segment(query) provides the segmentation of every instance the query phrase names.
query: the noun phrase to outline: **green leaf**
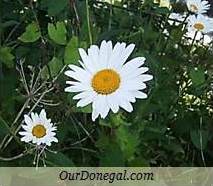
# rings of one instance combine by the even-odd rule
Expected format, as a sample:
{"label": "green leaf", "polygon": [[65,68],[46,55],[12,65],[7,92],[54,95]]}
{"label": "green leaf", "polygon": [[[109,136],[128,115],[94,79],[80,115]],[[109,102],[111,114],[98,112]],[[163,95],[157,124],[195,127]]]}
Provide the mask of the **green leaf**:
{"label": "green leaf", "polygon": [[100,165],[98,166],[116,167],[120,166],[120,167],[124,166],[125,160],[122,153],[121,148],[120,150],[119,145],[115,144],[112,143],[110,147],[103,152],[100,156]]}
{"label": "green leaf", "polygon": [[58,59],[57,57],[53,57],[51,61],[48,62],[48,65],[47,65],[42,69],[41,74],[42,78],[47,79],[47,78],[51,78],[57,76],[60,71],[63,67],[63,65],[62,60]]}
{"label": "green leaf", "polygon": [[193,85],[197,86],[203,84],[205,81],[205,74],[204,70],[200,69],[192,69],[190,72],[190,77],[192,80]]}
{"label": "green leaf", "polygon": [[207,144],[209,136],[209,132],[204,130],[192,130],[190,133],[191,139],[196,148],[203,150],[207,147]]}
{"label": "green leaf", "polygon": [[26,30],[18,39],[22,41],[23,42],[34,42],[38,40],[41,36],[40,29],[39,30],[39,25],[36,24],[38,23],[33,22],[27,26],[26,29]]}
{"label": "green leaf", "polygon": [[51,61],[48,63],[50,70],[52,76],[55,76],[59,73],[63,66],[63,64],[61,60],[55,57],[53,57]]}
{"label": "green leaf", "polygon": [[14,20],[10,20],[8,21],[7,21],[3,23],[2,24],[3,29],[4,28],[12,26],[19,24],[20,23]]}
{"label": "green leaf", "polygon": [[61,45],[65,45],[66,43],[66,34],[67,32],[64,22],[57,22],[56,25],[49,23],[48,26],[48,33],[50,38],[56,43]]}
{"label": "green leaf", "polygon": [[0,129],[1,133],[0,131],[0,136],[2,136],[6,134],[10,133],[9,126],[4,119],[0,116]]}
{"label": "green leaf", "polygon": [[132,157],[136,151],[136,149],[139,143],[139,137],[137,132],[131,133],[128,127],[126,126],[120,126],[116,132],[117,140],[120,145],[121,150],[122,150],[124,155],[126,159],[128,159]]}
{"label": "green leaf", "polygon": [[87,113],[92,113],[92,105],[90,105],[92,104],[88,105],[84,107],[76,107],[74,108],[74,112]]}
{"label": "green leaf", "polygon": [[149,167],[150,166],[148,161],[143,157],[137,157],[128,162],[128,166],[131,167]]}
{"label": "green leaf", "polygon": [[[1,112],[6,113],[11,116],[16,113],[15,109],[17,105],[17,102],[15,102],[15,98],[17,95],[17,91],[13,91],[16,89],[18,79],[14,71],[14,68],[13,70],[7,71],[7,73],[1,78],[0,79],[0,108],[2,109]],[[4,117],[6,116],[4,115],[3,115]],[[0,74],[1,76],[1,71]]]}
{"label": "green leaf", "polygon": [[112,136],[106,136],[106,134],[102,133],[100,133],[100,136],[97,142],[96,143],[96,147],[97,147],[101,150],[100,159],[100,165],[98,166],[124,166],[124,162],[125,162],[124,156],[121,150],[119,145]]}
{"label": "green leaf", "polygon": [[72,38],[67,45],[65,49],[65,50],[64,58],[65,64],[77,64],[79,59],[78,46],[78,38],[76,37],[72,37]]}
{"label": "green leaf", "polygon": [[48,160],[47,158],[47,163],[51,164],[53,166],[58,167],[62,166],[60,167],[69,167],[74,166],[74,165],[73,161],[64,154],[60,152],[55,153],[57,154],[53,153],[48,153],[47,156]]}
{"label": "green leaf", "polygon": [[57,15],[58,14],[65,9],[68,5],[68,0],[42,0],[41,2],[41,6],[45,8],[47,8],[48,11],[48,15],[53,16]]}
{"label": "green leaf", "polygon": [[13,61],[14,57],[15,58],[11,53],[11,48],[7,47],[1,47],[0,50],[0,61],[2,61],[8,68],[12,68],[14,64]]}

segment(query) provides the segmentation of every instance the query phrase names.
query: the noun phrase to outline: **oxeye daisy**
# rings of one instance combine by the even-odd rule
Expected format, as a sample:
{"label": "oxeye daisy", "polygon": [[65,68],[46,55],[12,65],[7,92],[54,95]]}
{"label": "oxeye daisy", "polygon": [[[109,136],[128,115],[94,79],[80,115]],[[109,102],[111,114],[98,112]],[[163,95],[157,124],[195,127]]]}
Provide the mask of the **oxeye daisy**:
{"label": "oxeye daisy", "polygon": [[40,145],[44,145],[51,146],[51,143],[54,142],[58,142],[57,138],[55,137],[56,133],[55,132],[57,128],[51,123],[51,119],[47,119],[46,113],[44,109],[42,109],[39,115],[36,113],[31,113],[31,117],[27,116],[29,115],[24,115],[24,120],[25,124],[22,125],[22,128],[25,130],[18,133],[23,137],[21,137],[21,141],[23,141],[27,143],[32,142],[33,144]]}
{"label": "oxeye daisy", "polygon": [[[205,46],[209,46],[209,45],[212,41],[212,39],[210,35],[205,34],[205,35],[200,32],[197,32],[197,34],[194,30],[194,32],[187,32],[185,36],[188,38],[191,38],[189,39],[194,40],[198,42],[198,44],[204,45]],[[188,41],[190,40],[186,40],[186,43],[190,42]]]}
{"label": "oxeye daisy", "polygon": [[186,17],[186,15],[184,15],[177,13],[171,13],[169,16],[169,17],[168,21],[170,25],[173,25],[174,24],[178,26],[179,25],[183,22]]}
{"label": "oxeye daisy", "polygon": [[189,11],[196,14],[203,14],[207,12],[210,8],[210,5],[208,1],[204,0],[186,0],[186,4]]}
{"label": "oxeye daisy", "polygon": [[193,16],[195,15],[189,16],[188,21],[188,31],[191,32],[195,31],[196,32],[200,32],[204,34],[208,33],[212,31],[213,31],[213,19],[206,16],[199,14],[201,15]]}
{"label": "oxeye daisy", "polygon": [[165,7],[169,9],[171,9],[171,5],[170,0],[154,0],[154,3],[158,3],[159,5],[159,7]]}
{"label": "oxeye daisy", "polygon": [[152,75],[142,74],[148,71],[148,67],[141,67],[144,63],[145,59],[144,57],[138,57],[126,62],[128,58],[133,51],[135,46],[134,44],[126,45],[126,43],[118,43],[113,47],[111,41],[102,41],[100,48],[96,45],[91,45],[87,52],[83,49],[78,49],[82,60],[78,62],[82,65],[80,67],[73,65],[69,65],[70,70],[66,71],[65,74],[75,80],[72,81],[67,81],[66,83],[71,86],[65,88],[65,92],[74,92],[79,93],[72,98],[78,100],[77,107],[83,107],[89,104],[92,104],[92,116],[93,122],[100,114],[101,118],[105,118],[108,114],[111,109],[113,113],[117,113],[120,107],[124,109],[129,112],[133,112],[133,108],[131,104],[135,102],[137,98],[146,99],[147,95],[141,91],[146,88],[145,82],[150,80],[153,78]]}

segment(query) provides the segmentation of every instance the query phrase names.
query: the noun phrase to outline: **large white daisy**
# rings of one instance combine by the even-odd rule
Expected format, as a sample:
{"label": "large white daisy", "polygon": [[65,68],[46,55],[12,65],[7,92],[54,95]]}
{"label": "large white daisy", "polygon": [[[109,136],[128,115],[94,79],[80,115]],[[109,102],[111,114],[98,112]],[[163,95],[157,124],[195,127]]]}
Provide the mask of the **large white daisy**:
{"label": "large white daisy", "polygon": [[213,31],[213,19],[206,16],[199,14],[201,15],[194,16],[196,15],[189,16],[188,21],[188,31],[190,32],[197,31],[195,32],[200,32],[204,34],[208,33]]}
{"label": "large white daisy", "polygon": [[25,124],[22,125],[22,128],[25,130],[18,133],[22,136],[21,141],[23,141],[27,143],[31,142],[38,145],[44,145],[51,146],[51,143],[54,142],[58,142],[58,139],[54,136],[56,135],[55,131],[58,129],[51,123],[51,119],[47,119],[45,110],[43,109],[42,109],[39,115],[36,113],[31,113],[31,117],[27,116],[29,115],[24,115],[24,120]]}
{"label": "large white daisy", "polygon": [[76,107],[83,107],[87,105],[92,103],[92,116],[93,122],[100,114],[101,118],[105,118],[111,109],[113,113],[117,113],[120,107],[124,109],[129,112],[133,112],[133,108],[131,104],[135,102],[137,98],[146,99],[147,95],[141,91],[146,88],[146,84],[144,82],[151,80],[154,77],[150,76],[152,75],[142,74],[149,70],[147,67],[141,67],[144,63],[145,59],[144,57],[138,57],[133,59],[126,63],[125,63],[128,58],[133,51],[135,46],[134,44],[126,45],[126,43],[118,43],[113,47],[111,41],[102,41],[100,48],[95,45],[90,46],[87,53],[84,49],[79,49],[79,51],[82,61],[79,61],[82,67],[80,67],[73,65],[69,65],[71,70],[66,71],[65,74],[75,80],[72,81],[67,81],[66,83],[71,86],[65,88],[65,92],[73,92],[80,93],[72,98],[79,100]]}
{"label": "large white daisy", "polygon": [[210,8],[210,5],[208,1],[204,0],[186,0],[187,7],[190,12],[197,14],[203,14],[207,12]]}

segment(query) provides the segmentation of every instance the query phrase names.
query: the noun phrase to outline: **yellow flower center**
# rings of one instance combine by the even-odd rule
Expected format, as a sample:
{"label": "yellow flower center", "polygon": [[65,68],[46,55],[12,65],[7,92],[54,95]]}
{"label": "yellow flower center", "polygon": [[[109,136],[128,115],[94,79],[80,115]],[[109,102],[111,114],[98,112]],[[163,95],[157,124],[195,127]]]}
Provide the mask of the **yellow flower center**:
{"label": "yellow flower center", "polygon": [[41,124],[37,124],[37,125],[33,127],[32,132],[33,136],[38,137],[36,138],[41,138],[45,136],[46,134],[46,128]]}
{"label": "yellow flower center", "polygon": [[120,75],[115,71],[111,69],[105,69],[96,73],[92,79],[92,86],[94,90],[95,91],[99,94],[106,95],[110,94],[114,92],[119,88],[120,84]]}
{"label": "yellow flower center", "polygon": [[192,4],[190,6],[190,10],[193,12],[197,12],[198,11],[198,7],[196,5]]}
{"label": "yellow flower center", "polygon": [[202,23],[198,22],[199,23],[195,23],[194,26],[195,29],[199,30],[199,31],[204,29],[204,25]]}

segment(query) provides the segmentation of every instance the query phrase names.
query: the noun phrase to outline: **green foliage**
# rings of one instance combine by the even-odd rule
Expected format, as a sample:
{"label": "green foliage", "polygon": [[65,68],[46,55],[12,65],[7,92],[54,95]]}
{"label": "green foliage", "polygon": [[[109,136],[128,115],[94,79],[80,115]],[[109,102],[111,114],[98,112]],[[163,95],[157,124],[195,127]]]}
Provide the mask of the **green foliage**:
{"label": "green foliage", "polygon": [[48,12],[48,15],[53,16],[54,16],[58,14],[65,9],[68,5],[68,0],[59,0],[61,1],[55,0],[41,0],[41,6],[42,8],[46,8]]}
{"label": "green foliage", "polygon": [[191,139],[193,143],[196,147],[196,148],[204,150],[206,148],[208,141],[209,133],[208,131],[200,130],[192,130],[190,133]]}
{"label": "green foliage", "polygon": [[118,138],[117,140],[119,144],[121,149],[122,149],[124,156],[127,159],[132,159],[130,158],[134,157],[134,153],[135,153],[139,144],[139,133],[136,132],[138,131],[134,131],[134,133],[130,131],[129,131],[128,127],[122,126],[116,131],[116,135]]}
{"label": "green foliage", "polygon": [[[55,57],[53,57],[51,61],[48,63],[49,69],[51,73],[51,74],[54,78],[61,70],[63,66],[63,64],[61,60]],[[47,68],[46,71],[48,71]]]}
{"label": "green foliage", "polygon": [[70,41],[68,43],[65,49],[64,60],[65,64],[78,64],[79,57],[78,48],[79,44],[78,43],[78,38],[76,37],[72,37]]}
{"label": "green foliage", "polygon": [[204,83],[205,81],[205,74],[204,70],[200,69],[192,69],[190,72],[190,76],[192,80],[192,83],[196,86],[198,86]]}
{"label": "green foliage", "polygon": [[0,115],[0,126],[1,134],[0,132],[1,137],[7,134],[8,132],[9,134],[9,126]]}
{"label": "green foliage", "polygon": [[48,26],[48,33],[50,38],[56,43],[61,45],[65,45],[66,43],[66,33],[67,33],[65,25],[63,22],[57,22],[56,25],[49,23]]}
{"label": "green foliage", "polygon": [[34,42],[38,40],[41,36],[40,30],[39,29],[39,25],[35,22],[33,22],[26,27],[26,31],[19,37],[19,40],[23,41],[21,42],[26,42],[26,43],[30,42]]}
{"label": "green foliage", "polygon": [[11,52],[11,48],[7,47],[0,47],[0,62],[2,62],[9,68],[13,67],[14,65],[14,61],[13,63],[14,58],[15,58]]}
{"label": "green foliage", "polygon": [[[47,149],[58,152],[54,153],[47,151],[46,166],[204,166],[202,165],[213,166],[213,152],[212,148],[213,128],[212,122],[213,114],[213,91],[212,87],[213,65],[212,43],[206,45],[202,39],[194,41],[186,36],[187,29],[183,23],[179,25],[172,25],[167,22],[170,12],[186,9],[181,4],[173,10],[161,8],[151,0],[139,1],[126,0],[118,1],[114,4],[104,1],[89,0],[89,5],[83,0],[71,1],[67,0],[13,1],[3,0],[0,7],[0,166],[33,166],[32,162],[35,152],[29,152],[26,156],[10,161],[2,161],[1,157],[13,157],[31,148],[30,144],[20,143],[19,127],[23,120],[24,114],[31,112],[40,112],[41,108],[45,108],[48,116],[57,126],[57,137],[60,143],[55,143]],[[134,43],[136,47],[129,59],[139,56],[147,57],[144,66],[150,67],[148,73],[153,75],[154,79],[148,83],[145,91],[148,95],[148,99],[138,100],[133,104],[134,110],[131,114],[121,109],[115,114],[110,112],[106,119],[98,119],[94,123],[91,119],[92,108],[91,104],[80,109],[76,105],[77,101],[72,98],[77,94],[64,92],[65,83],[68,79],[61,70],[72,64],[79,65],[80,58],[78,48],[86,49],[91,45],[90,38],[93,45],[99,45],[102,40],[110,40],[114,43],[119,42]],[[15,133],[16,137],[10,139]],[[39,166],[43,165],[41,160]]]}
{"label": "green foliage", "polygon": [[70,167],[74,166],[73,162],[72,162],[71,158],[67,157],[67,156],[60,152],[56,153],[57,154],[53,153],[49,153],[47,154],[48,156],[49,157],[47,162],[49,166],[60,167]]}
{"label": "green foliage", "polygon": [[120,147],[117,142],[112,139],[114,138],[110,138],[106,136],[103,135],[105,134],[101,134],[101,136],[97,142],[96,141],[96,146],[101,149],[102,153],[100,155],[100,162],[99,166],[124,166],[124,156]]}

